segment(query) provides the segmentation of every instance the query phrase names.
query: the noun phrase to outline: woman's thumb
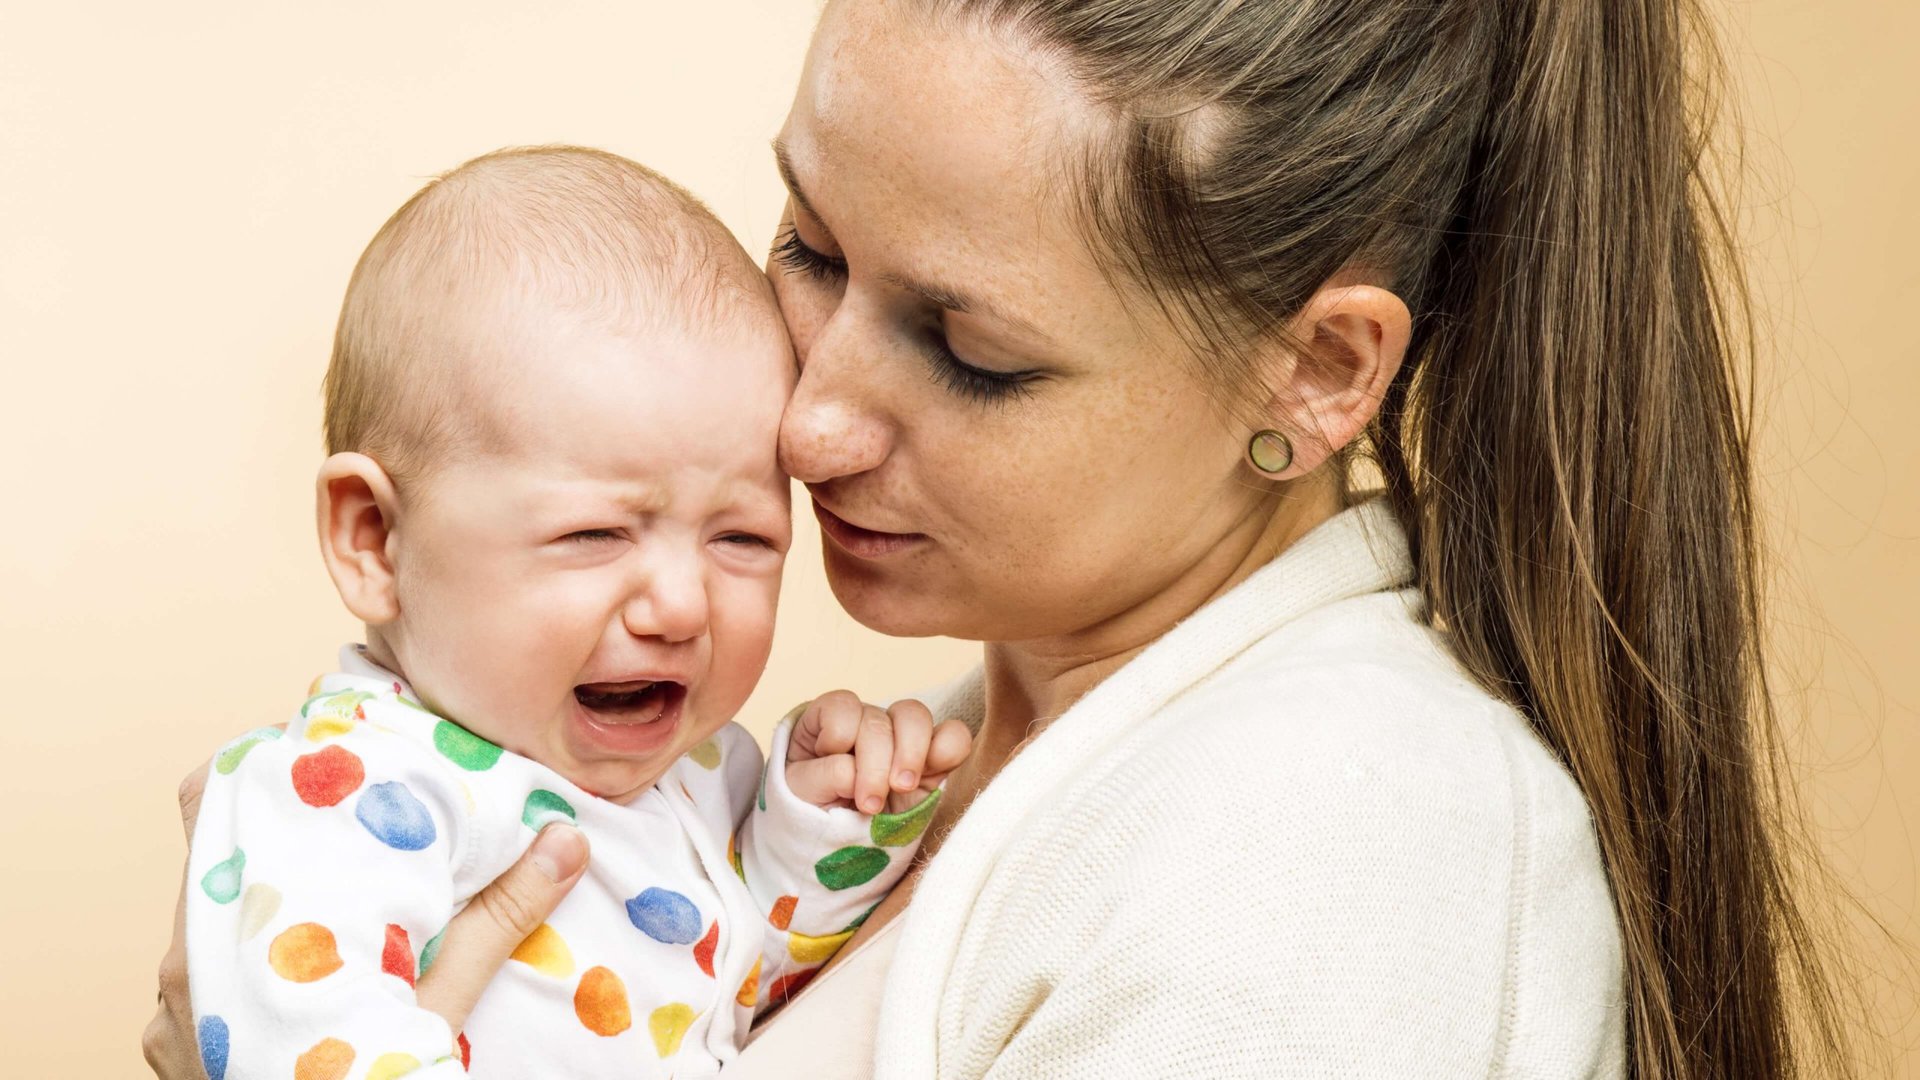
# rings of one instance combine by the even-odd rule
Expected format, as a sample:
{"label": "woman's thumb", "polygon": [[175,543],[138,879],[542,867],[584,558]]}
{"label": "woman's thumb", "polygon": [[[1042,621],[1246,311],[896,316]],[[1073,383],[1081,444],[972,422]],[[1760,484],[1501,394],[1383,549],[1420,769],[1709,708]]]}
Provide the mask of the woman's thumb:
{"label": "woman's thumb", "polygon": [[484,989],[524,939],[538,929],[576,883],[587,866],[589,851],[585,835],[576,828],[562,823],[546,826],[518,861],[480,892],[446,927],[430,968],[420,976],[416,988],[417,1004],[442,1016],[454,1032],[459,1032]]}

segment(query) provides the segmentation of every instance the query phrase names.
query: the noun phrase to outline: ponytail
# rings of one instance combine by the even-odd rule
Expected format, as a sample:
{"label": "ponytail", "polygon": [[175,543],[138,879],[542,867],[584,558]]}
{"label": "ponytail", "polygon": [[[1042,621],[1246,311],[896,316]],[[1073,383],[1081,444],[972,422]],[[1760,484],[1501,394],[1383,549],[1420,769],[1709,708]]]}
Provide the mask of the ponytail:
{"label": "ponytail", "polygon": [[1712,58],[1693,0],[921,0],[934,13],[976,20],[1040,42],[1121,119],[1086,177],[1088,215],[1104,247],[1213,345],[1202,357],[1228,400],[1257,386],[1257,373],[1234,346],[1273,332],[1343,268],[1384,268],[1416,319],[1406,364],[1385,399],[1371,446],[1407,533],[1432,620],[1470,672],[1523,713],[1576,780],[1591,809],[1623,932],[1629,1076],[1650,1080],[1847,1073],[1839,1012],[1796,896],[1762,649],[1748,422],[1736,368],[1751,347],[1739,267],[1704,178],[1705,129],[1686,61]]}
{"label": "ponytail", "polygon": [[[1763,665],[1748,422],[1735,375],[1744,309],[1728,238],[1702,181],[1701,134],[1689,126],[1681,74],[1687,27],[1668,0],[1517,0],[1489,81],[1490,108],[1472,142],[1463,197],[1433,266],[1430,310],[1414,342],[1414,371],[1394,388],[1383,414],[1379,451],[1392,499],[1415,541],[1421,584],[1459,656],[1487,685],[1519,706],[1570,770],[1591,805],[1624,936],[1631,1074],[1640,1077],[1774,1077],[1794,1075],[1816,1058],[1843,1072],[1834,1003],[1822,995],[1810,932],[1796,905],[1778,793],[1770,787],[1772,711]],[[1797,1055],[1787,1016],[1792,989],[1810,990],[1814,1045]]]}

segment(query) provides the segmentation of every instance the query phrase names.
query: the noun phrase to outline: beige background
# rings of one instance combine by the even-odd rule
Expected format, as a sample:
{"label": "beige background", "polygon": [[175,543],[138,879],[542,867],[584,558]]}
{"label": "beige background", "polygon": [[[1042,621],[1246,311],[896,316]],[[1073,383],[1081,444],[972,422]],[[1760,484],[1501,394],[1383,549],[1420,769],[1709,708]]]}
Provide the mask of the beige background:
{"label": "beige background", "polygon": [[[767,147],[791,91],[814,11],[804,0],[539,4],[485,0],[354,3],[10,4],[0,23],[0,478],[8,519],[0,547],[0,657],[10,714],[0,726],[0,861],[0,1072],[18,1076],[134,1076],[184,849],[172,811],[176,779],[232,732],[279,718],[353,627],[338,609],[313,551],[309,483],[318,456],[317,391],[339,296],[356,253],[384,217],[431,173],[500,145],[566,140],[604,146],[656,165],[706,197],[752,248],[765,248],[781,202]],[[1722,10],[1745,89],[1759,203],[1750,230],[1775,353],[1764,370],[1763,466],[1784,552],[1784,686],[1827,850],[1870,910],[1902,936],[1914,932],[1915,852],[1906,819],[1920,810],[1920,499],[1920,350],[1913,344],[1919,243],[1920,9],[1907,0],[1759,1]],[[875,696],[902,692],[959,668],[971,651],[957,642],[891,642],[857,628],[831,603],[810,534],[793,559],[773,665],[747,715],[762,726],[788,702],[843,683]],[[1912,975],[1871,984],[1895,1029],[1914,1008]]]}

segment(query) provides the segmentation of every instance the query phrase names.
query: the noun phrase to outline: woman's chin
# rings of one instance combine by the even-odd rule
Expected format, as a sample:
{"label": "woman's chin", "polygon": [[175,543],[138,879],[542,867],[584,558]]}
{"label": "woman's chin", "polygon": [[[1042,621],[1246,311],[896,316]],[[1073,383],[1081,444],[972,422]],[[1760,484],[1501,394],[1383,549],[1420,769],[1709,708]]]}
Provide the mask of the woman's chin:
{"label": "woman's chin", "polygon": [[966,603],[964,597],[980,595],[964,584],[940,578],[874,572],[869,566],[850,560],[839,562],[830,549],[825,560],[828,583],[835,598],[848,615],[868,629],[894,638],[949,637],[967,640],[995,640],[998,635],[979,621],[980,608]]}

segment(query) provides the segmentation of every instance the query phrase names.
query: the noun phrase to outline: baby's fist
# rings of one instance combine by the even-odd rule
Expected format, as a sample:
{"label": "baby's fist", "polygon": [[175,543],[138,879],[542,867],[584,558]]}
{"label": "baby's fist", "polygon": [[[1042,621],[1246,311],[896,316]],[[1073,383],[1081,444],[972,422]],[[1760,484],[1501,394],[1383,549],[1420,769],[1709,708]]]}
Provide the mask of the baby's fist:
{"label": "baby's fist", "polygon": [[804,709],[793,725],[788,744],[787,779],[789,788],[803,800],[821,806],[848,806],[868,814],[909,810],[940,785],[971,751],[971,733],[956,720],[935,725],[929,709],[917,700],[902,700],[887,708],[866,704],[844,689],[821,696]]}

